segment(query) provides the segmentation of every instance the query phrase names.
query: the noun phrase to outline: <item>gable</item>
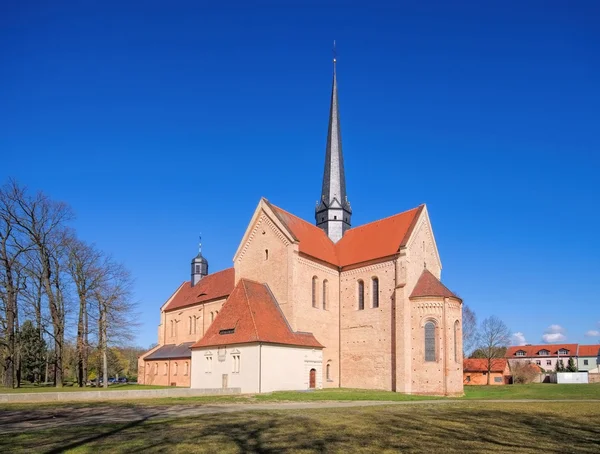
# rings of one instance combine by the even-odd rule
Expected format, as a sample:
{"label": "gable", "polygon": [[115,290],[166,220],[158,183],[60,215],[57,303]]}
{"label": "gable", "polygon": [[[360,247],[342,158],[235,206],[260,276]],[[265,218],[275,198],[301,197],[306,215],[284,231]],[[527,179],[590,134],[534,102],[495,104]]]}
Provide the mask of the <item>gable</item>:
{"label": "gable", "polygon": [[410,252],[412,262],[418,262],[419,267],[425,267],[433,271],[439,277],[441,272],[442,266],[430,219],[426,205],[423,205],[423,209],[415,220],[415,224],[413,228],[408,234],[405,245]]}
{"label": "gable", "polygon": [[259,203],[245,232],[233,258],[234,263],[242,259],[254,238],[258,233],[262,233],[262,227],[267,228],[276,235],[285,246],[298,241],[292,232],[278,217],[271,206],[265,198],[261,198]]}

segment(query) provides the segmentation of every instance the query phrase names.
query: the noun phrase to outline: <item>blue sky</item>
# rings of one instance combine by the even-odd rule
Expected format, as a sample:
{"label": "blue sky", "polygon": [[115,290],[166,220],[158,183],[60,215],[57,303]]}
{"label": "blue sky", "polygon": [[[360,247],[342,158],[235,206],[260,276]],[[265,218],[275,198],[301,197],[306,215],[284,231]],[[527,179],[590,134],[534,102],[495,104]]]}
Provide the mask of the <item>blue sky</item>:
{"label": "blue sky", "polygon": [[77,215],[74,225],[80,236],[121,259],[134,273],[142,323],[136,343],[144,347],[155,342],[160,306],[189,274],[189,262],[196,252],[199,231],[212,272],[231,266],[233,255],[261,196],[311,222],[321,186],[331,83],[331,46],[337,40],[339,93],[348,196],[354,209],[353,225],[359,225],[427,202],[443,264],[442,281],[461,295],[481,320],[494,313],[531,343],[562,339],[582,343],[600,342],[600,332],[586,338],[586,331],[600,331],[600,305],[597,300],[599,261],[600,131],[600,5],[596,2],[362,2],[362,6],[348,2],[24,2],[8,0],[0,5],[0,183],[9,177],[71,204]]}

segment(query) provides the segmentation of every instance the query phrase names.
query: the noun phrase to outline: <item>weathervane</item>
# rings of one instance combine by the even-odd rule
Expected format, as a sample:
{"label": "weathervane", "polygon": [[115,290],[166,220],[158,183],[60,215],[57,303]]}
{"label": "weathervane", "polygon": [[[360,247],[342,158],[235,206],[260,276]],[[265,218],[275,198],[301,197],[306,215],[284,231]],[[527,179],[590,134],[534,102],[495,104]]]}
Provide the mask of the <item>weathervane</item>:
{"label": "weathervane", "polygon": [[202,245],[201,238],[201,234],[200,232],[199,239],[199,252],[201,255]]}

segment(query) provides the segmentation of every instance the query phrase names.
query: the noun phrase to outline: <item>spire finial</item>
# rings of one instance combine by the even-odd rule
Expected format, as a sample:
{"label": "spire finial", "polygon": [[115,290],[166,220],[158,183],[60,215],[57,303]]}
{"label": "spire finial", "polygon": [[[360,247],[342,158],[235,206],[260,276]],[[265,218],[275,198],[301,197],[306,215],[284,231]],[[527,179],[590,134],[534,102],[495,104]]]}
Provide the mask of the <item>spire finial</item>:
{"label": "spire finial", "polygon": [[336,42],[334,39],[333,44],[333,60],[334,66],[335,66],[337,59],[336,46]]}
{"label": "spire finial", "polygon": [[199,254],[201,254],[202,250],[202,243],[201,234],[200,232],[199,239]]}

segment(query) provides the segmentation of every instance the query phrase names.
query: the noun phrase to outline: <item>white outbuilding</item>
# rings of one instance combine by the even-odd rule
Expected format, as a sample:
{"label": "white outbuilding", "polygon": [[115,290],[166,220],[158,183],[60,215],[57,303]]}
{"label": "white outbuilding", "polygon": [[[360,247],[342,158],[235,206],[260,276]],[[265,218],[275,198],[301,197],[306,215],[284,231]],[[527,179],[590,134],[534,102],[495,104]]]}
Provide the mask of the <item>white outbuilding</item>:
{"label": "white outbuilding", "polygon": [[192,353],[192,365],[191,388],[241,388],[241,393],[258,393],[282,390],[322,389],[322,346],[316,339],[312,333],[296,332],[292,330],[273,295],[267,285],[245,279],[240,279],[216,318],[203,337],[191,347]]}

